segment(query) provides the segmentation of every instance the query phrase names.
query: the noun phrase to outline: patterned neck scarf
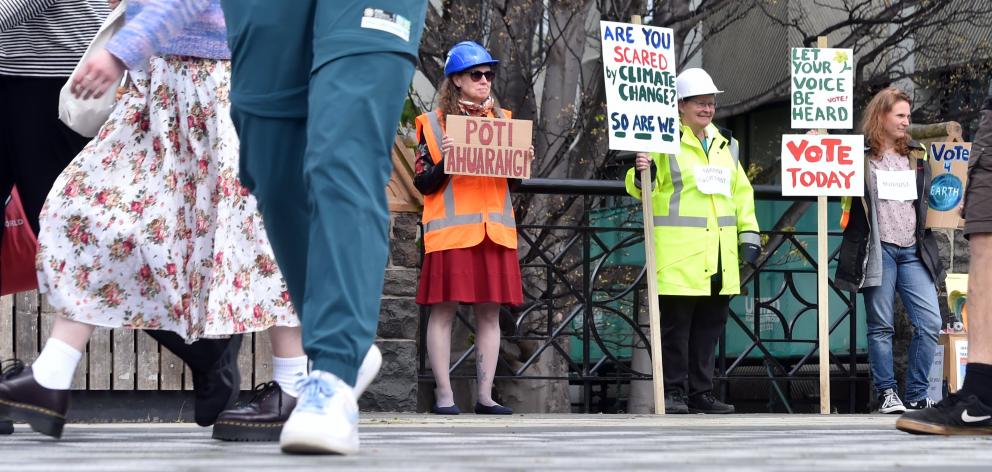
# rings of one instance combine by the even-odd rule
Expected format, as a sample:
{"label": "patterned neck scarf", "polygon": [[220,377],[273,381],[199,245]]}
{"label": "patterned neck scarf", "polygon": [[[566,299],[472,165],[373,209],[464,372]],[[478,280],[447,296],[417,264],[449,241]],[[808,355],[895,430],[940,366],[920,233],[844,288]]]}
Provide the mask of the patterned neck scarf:
{"label": "patterned neck scarf", "polygon": [[458,101],[458,105],[462,113],[471,116],[487,116],[492,110],[494,106],[494,100],[490,95],[481,105],[468,100],[460,99]]}

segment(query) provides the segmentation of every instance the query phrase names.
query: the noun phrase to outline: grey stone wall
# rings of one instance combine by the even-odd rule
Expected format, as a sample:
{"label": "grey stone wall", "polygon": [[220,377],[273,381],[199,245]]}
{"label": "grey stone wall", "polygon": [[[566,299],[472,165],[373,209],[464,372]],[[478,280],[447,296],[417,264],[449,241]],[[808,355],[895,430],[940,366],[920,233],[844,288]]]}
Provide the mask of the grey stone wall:
{"label": "grey stone wall", "polygon": [[414,301],[419,273],[420,250],[417,244],[419,213],[400,212],[391,214],[391,238],[390,259],[386,270],[376,342],[383,354],[383,365],[378,377],[358,402],[363,411],[416,412],[418,391],[417,376],[417,343],[419,320],[419,308]]}

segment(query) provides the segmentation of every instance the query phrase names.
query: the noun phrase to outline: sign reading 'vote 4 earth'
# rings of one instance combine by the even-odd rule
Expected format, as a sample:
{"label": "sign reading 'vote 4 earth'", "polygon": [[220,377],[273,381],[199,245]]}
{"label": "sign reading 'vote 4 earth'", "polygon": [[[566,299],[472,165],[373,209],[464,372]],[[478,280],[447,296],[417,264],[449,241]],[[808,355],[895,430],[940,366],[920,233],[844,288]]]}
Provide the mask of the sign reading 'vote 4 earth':
{"label": "sign reading 'vote 4 earth'", "polygon": [[677,59],[674,55],[672,29],[604,21],[601,21],[601,38],[607,102],[607,124],[609,131],[609,149],[646,152],[677,153],[680,149],[676,88],[675,83]]}
{"label": "sign reading 'vote 4 earth'", "polygon": [[864,196],[864,141],[862,135],[807,135],[783,135],[783,141],[781,158],[782,164],[782,194],[786,196]]}
{"label": "sign reading 'vote 4 earth'", "polygon": [[793,48],[790,60],[791,77],[792,129],[813,129],[817,128],[836,129],[851,129],[853,125],[852,100],[853,76],[853,49],[813,48]]}
{"label": "sign reading 'vote 4 earth'", "polygon": [[485,176],[525,179],[530,178],[533,155],[530,149],[532,142],[532,121],[520,120],[472,117],[457,115],[449,115],[446,120],[446,131],[455,143],[453,149],[445,158],[444,170],[446,174]]}
{"label": "sign reading 'vote 4 earth'", "polygon": [[958,228],[962,221],[957,208],[962,204],[967,181],[967,173],[972,143],[954,142],[936,142],[930,144],[929,150],[931,173],[932,177],[928,203],[927,227],[934,228]]}

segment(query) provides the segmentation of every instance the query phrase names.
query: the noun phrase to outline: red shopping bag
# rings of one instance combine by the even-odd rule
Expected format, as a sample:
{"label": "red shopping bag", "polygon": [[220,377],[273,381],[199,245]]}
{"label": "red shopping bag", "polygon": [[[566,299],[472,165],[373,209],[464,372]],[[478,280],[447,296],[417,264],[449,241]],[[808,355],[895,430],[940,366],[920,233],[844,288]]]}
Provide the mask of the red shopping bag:
{"label": "red shopping bag", "polygon": [[36,237],[28,222],[15,186],[4,208],[4,233],[2,243],[0,247],[0,296],[18,292],[37,289],[37,278],[35,268],[35,262],[38,246]]}

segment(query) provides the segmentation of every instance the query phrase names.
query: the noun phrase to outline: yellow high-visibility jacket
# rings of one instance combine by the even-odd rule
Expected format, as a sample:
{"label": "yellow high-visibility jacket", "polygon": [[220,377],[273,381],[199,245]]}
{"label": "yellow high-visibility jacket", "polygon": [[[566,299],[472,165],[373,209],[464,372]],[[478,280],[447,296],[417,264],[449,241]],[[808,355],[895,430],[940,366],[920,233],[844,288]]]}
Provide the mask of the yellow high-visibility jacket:
{"label": "yellow high-visibility jacket", "polygon": [[[663,295],[708,296],[711,290],[711,279],[718,267],[718,258],[722,258],[722,295],[740,294],[739,243],[751,243],[760,246],[759,229],[755,214],[753,190],[745,171],[739,163],[739,143],[711,123],[706,129],[708,153],[700,141],[686,125],[681,126],[681,150],[676,156],[651,153],[657,172],[652,193],[655,247],[659,293]],[[704,166],[716,166],[730,170],[730,197],[720,194],[706,195],[696,187],[695,171]],[[640,200],[639,173],[632,167],[626,175],[626,188],[629,194]]]}

